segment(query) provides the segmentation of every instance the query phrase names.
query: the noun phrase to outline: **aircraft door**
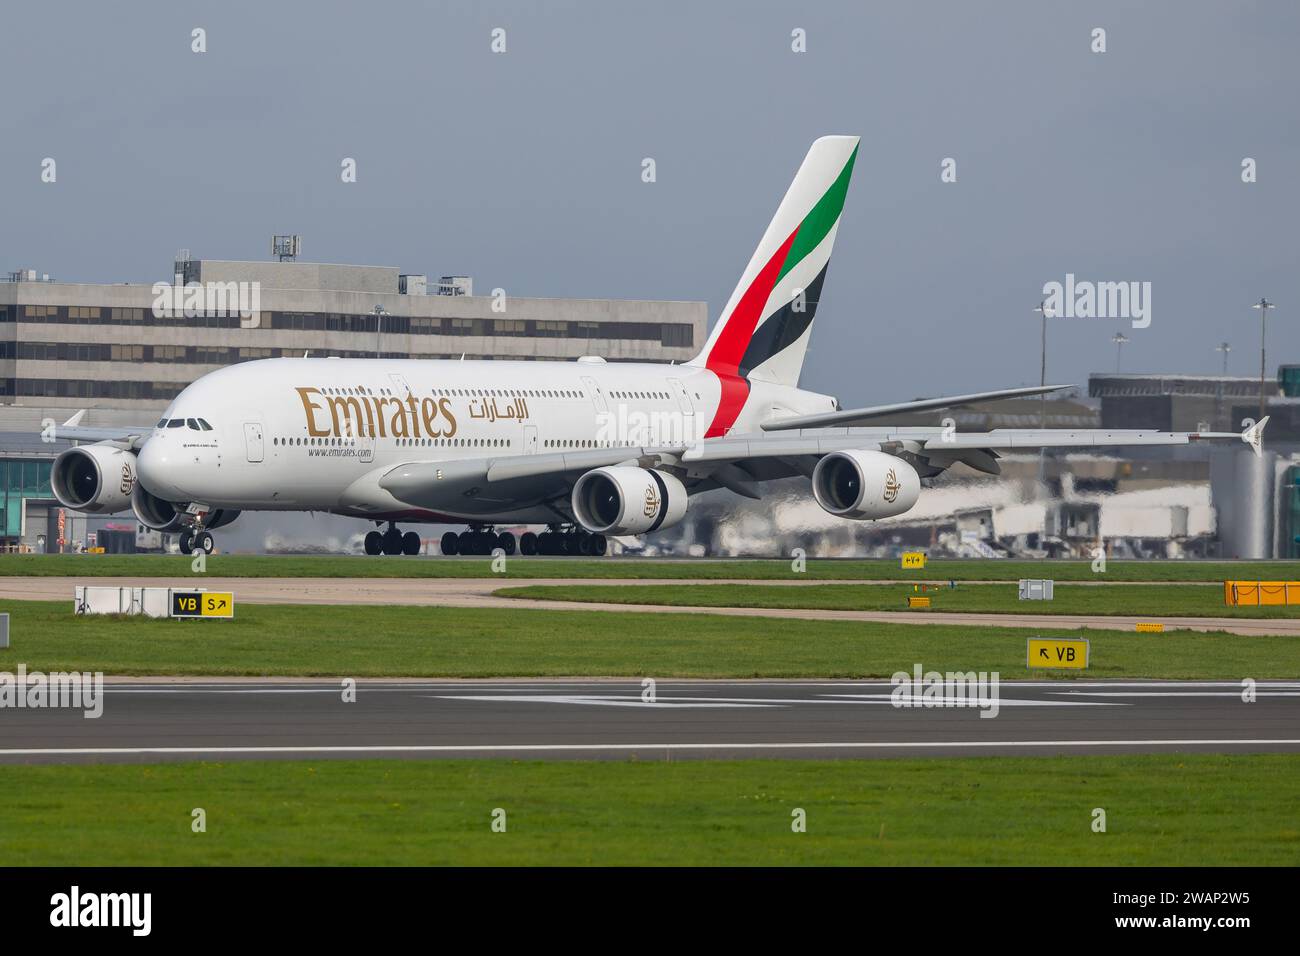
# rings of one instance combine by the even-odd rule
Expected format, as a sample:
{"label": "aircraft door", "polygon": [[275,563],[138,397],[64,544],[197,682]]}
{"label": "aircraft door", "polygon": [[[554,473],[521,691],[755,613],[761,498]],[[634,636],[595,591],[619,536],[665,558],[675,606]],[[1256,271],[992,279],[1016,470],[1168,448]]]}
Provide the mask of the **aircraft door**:
{"label": "aircraft door", "polygon": [[523,450],[524,454],[535,454],[538,447],[538,431],[537,426],[528,425],[524,427],[524,435]]}
{"label": "aircraft door", "polygon": [[258,422],[245,422],[244,427],[246,446],[246,453],[247,461],[253,463],[264,461],[264,443],[262,425]]}
{"label": "aircraft door", "polygon": [[609,410],[607,400],[603,391],[598,384],[593,378],[584,376],[581,380],[592,398],[595,407],[598,413],[607,414]]}
{"label": "aircraft door", "polygon": [[702,436],[695,433],[695,419],[693,403],[682,381],[676,378],[670,378],[668,381],[671,389],[677,400],[683,421],[683,426],[680,430],[681,440],[693,443],[699,440]]}

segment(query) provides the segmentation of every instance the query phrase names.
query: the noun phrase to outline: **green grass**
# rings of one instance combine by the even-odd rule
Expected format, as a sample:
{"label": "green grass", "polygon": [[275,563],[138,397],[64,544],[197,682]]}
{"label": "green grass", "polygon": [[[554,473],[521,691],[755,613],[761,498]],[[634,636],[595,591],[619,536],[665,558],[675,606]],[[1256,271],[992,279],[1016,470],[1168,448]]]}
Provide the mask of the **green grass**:
{"label": "green grass", "polygon": [[[1,766],[0,858],[8,865],[785,865],[1300,865],[1300,829],[1293,811],[1300,802],[1300,757],[1292,755],[1173,755],[836,761],[652,762],[366,761],[191,763],[139,765]],[[495,808],[506,810],[506,833],[494,833],[489,826]],[[793,809],[806,811],[807,833],[791,832]],[[1105,809],[1107,833],[1092,832],[1093,808]],[[206,833],[191,832],[193,809],[206,811]]]}
{"label": "green grass", "polygon": [[918,591],[908,584],[876,585],[811,584],[800,587],[762,584],[690,585],[554,586],[538,585],[503,588],[493,593],[503,597],[584,602],[674,606],[866,610],[905,610],[907,596],[930,596],[933,610],[959,612],[1041,614],[1136,615],[1187,617],[1300,618],[1300,606],[1225,607],[1222,587],[1191,584],[1128,585],[1112,587],[1079,584],[1055,586],[1053,602],[1019,601],[1016,583],[1001,584],[969,584]]}
{"label": "green grass", "polygon": [[[797,620],[656,613],[361,606],[241,605],[234,620],[182,621],[130,617],[74,616],[69,602],[10,602],[2,608],[11,614],[11,648],[0,652],[0,670],[14,671],[20,661],[37,670],[97,670],[116,675],[429,676],[885,677],[919,663],[940,670],[997,670],[1008,680],[1024,675],[1026,640],[1031,634],[1077,636],[1080,631]],[[1088,630],[1093,663],[1086,677],[1289,678],[1300,676],[1300,637],[1258,637],[1176,631],[1155,635]]]}
{"label": "green grass", "polygon": [[[739,561],[635,559],[564,559],[515,557],[509,560],[507,578],[551,578],[562,577],[676,579],[877,579],[934,580],[1010,580],[1049,577],[1059,580],[1169,581],[1282,580],[1298,578],[1297,562],[1110,561],[1104,576],[1094,574],[1089,561],[934,560],[924,571],[901,571],[898,560],[849,560],[808,558],[806,573],[794,574],[789,560],[743,560]],[[245,577],[430,577],[493,578],[489,558],[383,558],[360,556],[249,556],[220,554],[207,558],[207,573],[216,576]],[[79,576],[172,576],[189,573],[190,558],[177,555],[0,555],[0,575]]]}

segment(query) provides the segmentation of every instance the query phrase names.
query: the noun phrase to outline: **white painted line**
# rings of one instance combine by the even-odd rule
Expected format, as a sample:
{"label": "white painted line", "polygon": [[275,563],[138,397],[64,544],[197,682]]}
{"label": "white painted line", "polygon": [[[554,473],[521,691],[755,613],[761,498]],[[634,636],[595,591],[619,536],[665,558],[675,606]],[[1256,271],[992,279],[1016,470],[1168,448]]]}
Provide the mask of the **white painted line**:
{"label": "white painted line", "polygon": [[[824,695],[818,698],[672,697],[659,694],[654,703],[644,701],[637,695],[622,697],[590,695],[542,695],[510,694],[502,695],[460,694],[426,695],[433,699],[460,700],[483,702],[504,702],[653,707],[671,706],[675,708],[702,707],[765,707],[795,705],[901,705],[924,706],[928,709],[954,706],[942,703],[942,698],[928,698],[918,694],[905,695],[895,699],[891,693]],[[1119,702],[1071,700],[1041,700],[1009,698],[1001,697],[998,706],[1040,706],[1059,707],[1082,706],[1130,706]],[[975,707],[975,697],[971,695],[969,707]]]}
{"label": "white painted line", "polygon": [[[1099,701],[1065,700],[1056,699],[1044,700],[1006,697],[998,694],[998,706],[1117,706],[1117,703]],[[830,698],[841,698],[834,700],[826,700],[798,701],[805,703],[895,703],[892,693],[852,694],[821,695]],[[946,706],[942,695],[928,698],[922,694],[899,695],[897,701],[901,704],[938,709]],[[978,698],[973,687],[967,699],[973,701]]]}
{"label": "white painted line", "polygon": [[572,752],[668,750],[672,751],[701,750],[901,749],[986,748],[1181,746],[1300,746],[1298,739],[1177,739],[998,741],[773,742],[665,743],[575,744],[286,746],[212,747],[153,747],[0,749],[0,756],[59,756],[205,754],[441,753],[478,752]]}
{"label": "white painted line", "polygon": [[748,698],[659,698],[653,702],[644,701],[638,696],[619,697],[587,695],[426,695],[433,699],[460,700],[483,702],[511,702],[659,708],[681,709],[686,708],[764,708],[786,703],[801,703],[818,701],[776,701]]}
{"label": "white painted line", "polygon": [[[1239,688],[1233,691],[1075,691],[1064,691],[1065,694],[1095,697],[1115,697],[1136,698],[1159,697],[1194,698],[1211,698],[1216,697],[1241,698],[1244,688]],[[1300,697],[1300,691],[1276,691],[1256,688],[1257,697],[1270,697],[1275,698]]]}

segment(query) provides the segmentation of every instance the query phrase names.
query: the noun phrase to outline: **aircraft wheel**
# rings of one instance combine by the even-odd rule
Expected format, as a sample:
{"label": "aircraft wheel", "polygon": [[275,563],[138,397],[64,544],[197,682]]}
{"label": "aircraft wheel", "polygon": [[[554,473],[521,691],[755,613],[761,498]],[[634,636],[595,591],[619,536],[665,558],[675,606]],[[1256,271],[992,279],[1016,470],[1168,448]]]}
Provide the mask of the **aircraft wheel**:
{"label": "aircraft wheel", "polygon": [[474,537],[472,533],[467,530],[459,534],[457,548],[459,554],[466,555],[473,555],[477,553],[474,546]]}
{"label": "aircraft wheel", "polygon": [[448,531],[442,536],[441,543],[441,550],[443,555],[448,556],[453,556],[458,553],[459,541],[459,537],[456,533]]}
{"label": "aircraft wheel", "polygon": [[383,534],[383,554],[390,556],[400,555],[402,552],[402,534],[395,529],[391,529]]}
{"label": "aircraft wheel", "polygon": [[519,538],[519,549],[521,554],[525,556],[535,556],[538,552],[538,539],[536,534],[532,532],[526,532]]}
{"label": "aircraft wheel", "polygon": [[498,536],[497,543],[497,547],[504,551],[505,555],[510,556],[516,554],[516,539],[513,533],[507,532],[503,532]]}
{"label": "aircraft wheel", "polygon": [[366,534],[364,540],[364,550],[367,555],[378,555],[382,553],[383,540],[383,536],[379,531],[375,530]]}
{"label": "aircraft wheel", "polygon": [[593,556],[602,556],[606,555],[608,548],[608,542],[604,535],[596,534],[591,536],[592,552]]}
{"label": "aircraft wheel", "polygon": [[193,537],[190,531],[186,530],[181,532],[179,537],[178,546],[181,553],[188,555],[192,553]]}
{"label": "aircraft wheel", "polygon": [[405,555],[410,556],[414,556],[419,555],[422,543],[419,534],[413,531],[407,531],[402,538],[402,550]]}
{"label": "aircraft wheel", "polygon": [[196,535],[194,541],[194,545],[206,554],[212,554],[215,547],[213,536],[208,532],[204,531]]}

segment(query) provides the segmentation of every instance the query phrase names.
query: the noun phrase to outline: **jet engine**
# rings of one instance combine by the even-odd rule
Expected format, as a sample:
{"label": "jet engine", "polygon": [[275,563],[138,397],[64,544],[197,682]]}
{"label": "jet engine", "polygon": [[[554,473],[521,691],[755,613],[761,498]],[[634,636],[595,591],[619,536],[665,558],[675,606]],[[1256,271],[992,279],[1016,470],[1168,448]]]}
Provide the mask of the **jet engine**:
{"label": "jet engine", "polygon": [[[137,482],[131,497],[131,506],[138,521],[154,531],[174,533],[182,528],[181,514],[185,512],[186,504],[174,504],[152,494]],[[204,522],[204,530],[211,530],[230,524],[240,515],[241,511],[234,509],[216,509],[208,514]]]}
{"label": "jet engine", "polygon": [[687,491],[679,479],[666,472],[633,466],[612,466],[595,469],[584,474],[575,484],[572,495],[573,511],[579,523],[591,533],[613,535],[636,535],[655,531],[678,523],[685,516],[688,505]]}
{"label": "jet engine", "polygon": [[64,507],[88,513],[107,514],[123,511],[129,507],[133,490],[137,486],[134,454],[112,444],[102,443],[70,448],[56,458],[51,469],[51,485],[55,496]]}
{"label": "jet engine", "polygon": [[851,450],[827,454],[817,463],[812,476],[812,490],[817,503],[830,514],[855,520],[887,518],[905,513],[915,505],[920,491],[920,479],[915,469],[902,459],[878,451],[864,450]]}
{"label": "jet engine", "polygon": [[148,492],[141,484],[137,483],[131,499],[132,508],[138,521],[152,530],[162,532],[176,532],[182,527],[180,516],[181,511],[173,504]]}

